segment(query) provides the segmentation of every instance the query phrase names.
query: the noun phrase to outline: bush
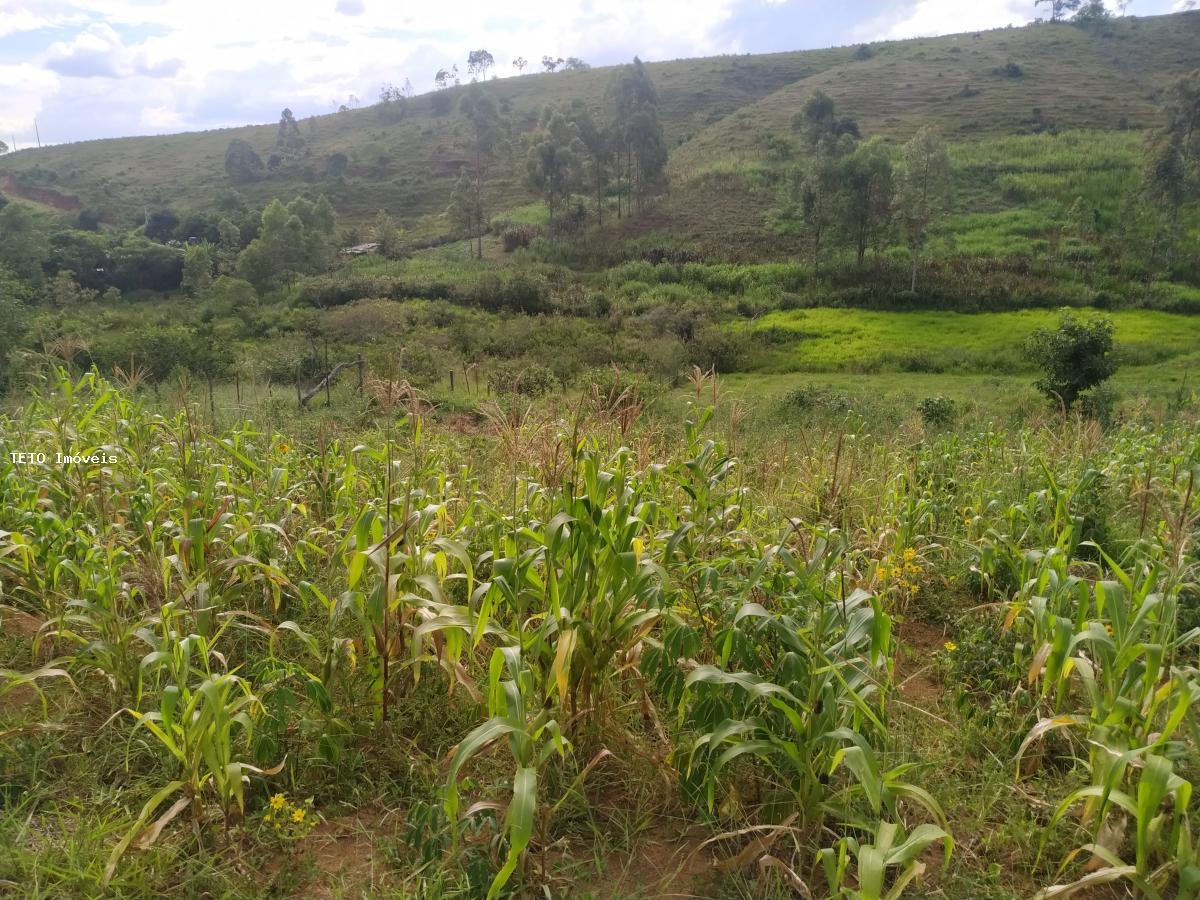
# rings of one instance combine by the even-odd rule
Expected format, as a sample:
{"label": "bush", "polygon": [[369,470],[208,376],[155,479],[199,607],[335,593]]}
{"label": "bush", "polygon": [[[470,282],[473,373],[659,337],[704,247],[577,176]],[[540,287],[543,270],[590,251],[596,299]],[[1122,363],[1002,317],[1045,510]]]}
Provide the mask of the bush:
{"label": "bush", "polygon": [[496,365],[488,375],[488,385],[492,392],[499,396],[520,395],[530,397],[539,397],[552,392],[557,388],[558,382],[552,371],[545,366],[534,363],[527,364],[515,361]]}
{"label": "bush", "polygon": [[852,410],[853,402],[846,393],[824,386],[804,387],[793,388],[785,396],[781,405],[784,414],[825,414],[844,415]]}
{"label": "bush", "polygon": [[1117,366],[1112,356],[1114,324],[1110,319],[1098,315],[1081,321],[1069,312],[1063,314],[1057,330],[1037,329],[1027,342],[1028,353],[1043,371],[1043,376],[1035,385],[1049,398],[1070,410],[1082,393],[1099,385],[1115,373]]}
{"label": "bush", "polygon": [[534,239],[542,235],[542,230],[540,226],[529,224],[506,226],[501,235],[505,253],[511,253],[518,249],[528,248]]}
{"label": "bush", "polygon": [[926,428],[933,429],[940,429],[948,427],[953,421],[955,413],[954,401],[940,395],[923,398],[918,404],[918,407],[922,421]]}
{"label": "bush", "polygon": [[704,370],[712,369],[721,374],[742,371],[745,367],[749,357],[749,343],[745,335],[728,331],[714,326],[709,326],[700,330],[692,341],[687,344],[690,363]]}
{"label": "bush", "polygon": [[652,265],[656,266],[665,262],[676,266],[691,263],[703,263],[703,256],[698,252],[684,248],[652,247],[644,253],[643,258]]}
{"label": "bush", "polygon": [[1118,396],[1114,390],[1108,386],[1101,384],[1080,393],[1077,399],[1077,408],[1080,414],[1096,421],[1105,428],[1109,427],[1115,422]]}

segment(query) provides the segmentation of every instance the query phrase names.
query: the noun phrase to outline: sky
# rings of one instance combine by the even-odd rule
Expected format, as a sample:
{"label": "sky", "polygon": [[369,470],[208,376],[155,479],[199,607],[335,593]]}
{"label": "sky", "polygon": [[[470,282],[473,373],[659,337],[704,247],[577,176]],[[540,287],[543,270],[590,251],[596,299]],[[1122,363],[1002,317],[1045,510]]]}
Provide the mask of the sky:
{"label": "sky", "polygon": [[[1045,13],[1030,0],[839,0],[550,0],[426,2],[387,0],[0,0],[0,140],[19,148],[35,143],[35,119],[42,144],[131,135],[177,132],[276,121],[285,105],[299,117],[332,112],[341,104],[374,103],[383,84],[410,81],[418,94],[433,87],[434,72],[455,62],[462,71],[470,49],[489,49],[498,65],[489,76],[514,77],[513,59],[525,57],[536,72],[543,56],[579,57],[594,65],[618,64],[638,55],[647,60],[802,49],[1019,25]],[[1184,8],[1190,0],[1131,0],[1127,14],[1152,15]]]}

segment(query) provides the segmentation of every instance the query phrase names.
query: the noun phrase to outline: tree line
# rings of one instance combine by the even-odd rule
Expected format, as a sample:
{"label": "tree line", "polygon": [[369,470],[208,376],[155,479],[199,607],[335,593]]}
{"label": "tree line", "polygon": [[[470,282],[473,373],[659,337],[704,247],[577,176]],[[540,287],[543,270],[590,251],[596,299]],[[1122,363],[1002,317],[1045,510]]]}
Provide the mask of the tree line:
{"label": "tree line", "polygon": [[[535,130],[520,143],[525,155],[525,183],[539,194],[546,207],[550,235],[562,235],[578,228],[587,214],[580,201],[571,209],[572,200],[584,194],[592,199],[596,223],[602,226],[606,199],[613,199],[618,220],[644,208],[647,199],[665,188],[668,153],[659,116],[658,92],[642,61],[635,57],[632,63],[616,68],[606,91],[606,106],[598,115],[581,99],[542,108]],[[448,212],[452,225],[475,238],[477,255],[482,256],[482,236],[488,220],[486,185],[490,164],[502,150],[512,149],[511,125],[488,94],[478,87],[464,94],[459,107],[468,123],[471,165],[463,170],[453,192]]]}
{"label": "tree line", "polygon": [[[857,265],[862,266],[869,249],[878,256],[893,227],[900,232],[911,254],[911,290],[916,291],[919,258],[934,224],[947,208],[952,188],[951,167],[947,150],[934,129],[924,125],[903,147],[897,164],[880,139],[863,139],[855,120],[838,116],[834,101],[822,92],[815,92],[793,119],[793,129],[801,135],[808,151],[805,161],[788,169],[779,203],[772,215],[777,229],[799,235],[806,244],[813,273],[820,274],[823,257],[835,236],[840,236],[855,249]],[[774,153],[786,152],[773,140]]]}
{"label": "tree line", "polygon": [[[864,267],[869,251],[877,261],[885,247],[898,236],[908,250],[911,264],[910,291],[916,291],[920,260],[938,223],[952,208],[954,172],[945,144],[933,128],[922,126],[896,155],[879,138],[864,138],[855,120],[838,114],[833,99],[816,91],[795,116],[791,125],[805,147],[805,159],[786,168],[771,222],[778,231],[798,237],[814,273],[819,275],[829,250],[837,244],[853,248],[858,267]],[[1112,249],[1132,253],[1146,265],[1146,272],[1173,268],[1179,261],[1179,250],[1186,235],[1184,209],[1200,196],[1200,69],[1173,84],[1164,97],[1164,124],[1149,134],[1142,155],[1140,176],[1122,199],[1122,213]],[[1096,215],[1081,196],[1067,213],[1067,228],[1084,237],[1096,239]],[[789,160],[795,148],[790,139],[768,134],[763,141],[767,156]]]}

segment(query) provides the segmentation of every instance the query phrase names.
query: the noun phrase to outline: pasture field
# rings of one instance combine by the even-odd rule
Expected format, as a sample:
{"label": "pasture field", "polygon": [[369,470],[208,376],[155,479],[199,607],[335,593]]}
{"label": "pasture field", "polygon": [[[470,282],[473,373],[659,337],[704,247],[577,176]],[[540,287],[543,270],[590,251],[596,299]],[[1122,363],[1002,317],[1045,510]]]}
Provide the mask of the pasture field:
{"label": "pasture field", "polygon": [[[1032,365],[1021,348],[1037,328],[1053,327],[1059,315],[1055,310],[1033,310],[999,313],[887,312],[819,308],[770,313],[744,326],[753,340],[781,345],[765,354],[760,368],[766,372],[806,371],[813,372],[842,371],[874,372],[884,370],[1009,374],[1032,371]],[[1130,310],[1111,313],[1123,362],[1132,366],[1169,362],[1200,364],[1200,319],[1147,310]]]}

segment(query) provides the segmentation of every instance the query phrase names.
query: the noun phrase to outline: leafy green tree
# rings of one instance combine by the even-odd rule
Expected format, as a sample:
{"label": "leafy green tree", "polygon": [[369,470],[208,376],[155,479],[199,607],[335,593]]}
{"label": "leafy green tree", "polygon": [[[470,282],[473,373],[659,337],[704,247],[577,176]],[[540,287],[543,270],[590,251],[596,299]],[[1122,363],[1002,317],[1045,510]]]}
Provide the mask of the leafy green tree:
{"label": "leafy green tree", "polygon": [[106,278],[112,285],[125,292],[141,290],[166,291],[177,289],[181,283],[183,255],[179,250],[154,242],[136,234],[127,236],[109,248]]}
{"label": "leafy green tree", "polygon": [[0,155],[7,153],[9,149],[8,145],[4,141],[0,141]]}
{"label": "leafy green tree", "polygon": [[496,65],[493,55],[485,49],[470,51],[467,62],[467,73],[471,76],[473,81],[486,81],[487,71]]}
{"label": "leafy green tree", "polygon": [[[635,57],[632,63],[619,67],[614,73],[608,91],[613,112],[612,131],[616,147],[616,163],[625,195],[627,213],[632,213],[632,201],[636,199],[639,210],[648,194],[665,184],[665,171],[668,155],[658,116],[658,97],[656,88],[641,60]],[[620,193],[618,193],[618,217],[620,217]]]}
{"label": "leafy green tree", "polygon": [[569,121],[573,124],[586,151],[588,160],[587,179],[589,186],[594,193],[596,204],[597,223],[603,225],[602,205],[604,192],[608,184],[611,155],[611,136],[603,129],[599,127],[585,102],[578,98],[573,100],[567,113]]}
{"label": "leafy green tree", "polygon": [[477,220],[474,180],[464,169],[460,174],[451,193],[449,204],[446,211],[451,226],[458,235],[465,234],[469,239],[474,237]]}
{"label": "leafy green tree", "polygon": [[0,209],[0,266],[6,267],[19,277],[37,285],[43,279],[43,266],[50,256],[50,243],[47,230],[42,221],[33,213],[28,205],[20,202],[10,202]]}
{"label": "leafy green tree", "polygon": [[796,222],[808,247],[814,272],[819,273],[822,250],[829,232],[840,218],[842,198],[840,163],[833,151],[825,150],[810,157],[805,164],[792,170],[788,183],[784,215]]}
{"label": "leafy green tree", "polygon": [[846,117],[838,118],[834,101],[822,91],[817,91],[809,96],[801,110],[792,119],[793,130],[802,133],[810,147],[815,147],[825,139],[847,136],[857,139],[860,135],[858,125],[853,119]]}
{"label": "leafy green tree", "polygon": [[555,211],[568,196],[579,181],[581,159],[586,152],[576,127],[562,111],[548,106],[542,112],[537,130],[530,137],[527,158],[527,182],[541,193],[547,207],[551,232],[553,232]]}
{"label": "leafy green tree", "polygon": [[406,117],[408,99],[402,88],[398,88],[389,82],[381,87],[377,108],[379,117],[384,123],[391,124],[398,123]]}
{"label": "leafy green tree", "polygon": [[855,248],[858,266],[862,266],[867,248],[873,247],[878,251],[880,241],[890,218],[893,193],[893,168],[885,147],[877,138],[858,145],[845,159],[842,165],[842,221],[843,229]]}
{"label": "leafy green tree", "polygon": [[304,150],[305,142],[291,108],[284,108],[281,113],[277,136],[276,145],[285,156],[297,156]]}
{"label": "leafy green tree", "polygon": [[96,299],[98,292],[93,289],[82,287],[76,282],[72,273],[65,269],[58,272],[55,277],[46,281],[42,286],[39,292],[39,299],[44,305],[57,310],[70,309],[90,302]]}
{"label": "leafy green tree", "polygon": [[1200,68],[1176,82],[1168,92],[1165,104],[1166,122],[1148,141],[1144,155],[1142,179],[1133,200],[1131,213],[1125,217],[1127,235],[1153,267],[1160,262],[1171,265],[1182,235],[1182,209],[1200,193]]}
{"label": "leafy green tree", "polygon": [[482,237],[485,227],[484,187],[488,174],[490,164],[503,138],[503,121],[492,98],[478,89],[472,89],[461,99],[460,109],[471,127],[471,144],[473,159],[473,167],[468,177],[471,202],[464,207],[460,201],[452,201],[451,208],[466,213],[465,222],[460,220],[459,224],[476,237],[478,258],[482,259]]}
{"label": "leafy green tree", "polygon": [[209,243],[199,243],[185,248],[182,281],[182,288],[188,295],[194,298],[204,298],[212,285],[214,262],[213,256]]}
{"label": "leafy green tree", "polygon": [[1031,357],[1042,370],[1043,375],[1036,383],[1036,387],[1066,410],[1070,410],[1082,393],[1103,383],[1116,372],[1117,365],[1112,355],[1114,344],[1112,320],[1102,317],[1092,317],[1081,321],[1068,311],[1062,315],[1057,329],[1038,329],[1028,338],[1027,349]]}
{"label": "leafy green tree", "polygon": [[378,245],[378,253],[390,259],[400,258],[404,252],[403,231],[386,211],[381,209],[377,214],[372,227],[372,235],[374,240]]}
{"label": "leafy green tree", "polygon": [[242,182],[252,181],[262,175],[264,168],[262,159],[249,143],[241,139],[234,139],[228,145],[225,157],[225,170],[228,176],[235,181]]}
{"label": "leafy green tree", "polygon": [[299,197],[286,206],[276,199],[263,210],[259,235],[242,251],[237,264],[238,274],[262,293],[292,282],[297,276],[322,271],[331,264],[334,250],[333,245],[336,228],[336,217],[327,199],[323,196],[315,203]]}
{"label": "leafy green tree", "polygon": [[21,346],[28,328],[28,304],[32,297],[32,289],[29,284],[10,269],[0,265],[0,388],[6,387],[11,373],[11,359],[13,351]]}
{"label": "leafy green tree", "polygon": [[236,266],[236,258],[242,247],[241,229],[230,218],[221,217],[217,223],[218,239],[215,254],[215,261],[218,274],[224,275],[234,271]]}
{"label": "leafy green tree", "polygon": [[950,196],[952,171],[948,154],[936,132],[928,126],[923,126],[903,148],[901,161],[896,174],[895,204],[897,219],[909,249],[911,261],[911,277],[910,290],[915,291],[919,258],[933,225],[944,213]]}
{"label": "leafy green tree", "polygon": [[524,70],[529,65],[528,60],[521,56],[519,56],[512,61],[512,66],[517,70],[519,75],[523,74]]}
{"label": "leafy green tree", "polygon": [[50,254],[56,268],[70,271],[81,286],[100,289],[107,284],[109,240],[105,236],[72,228],[59,230],[50,234]]}
{"label": "leafy green tree", "polygon": [[174,238],[180,222],[179,218],[172,210],[157,210],[147,215],[144,227],[145,236],[156,241],[165,242]]}
{"label": "leafy green tree", "polygon": [[449,70],[443,68],[439,69],[435,75],[434,81],[439,90],[443,90],[452,85],[457,85],[460,83],[457,66],[455,63]]}
{"label": "leafy green tree", "polygon": [[1048,7],[1050,11],[1050,17],[1049,21],[1053,23],[1063,21],[1066,13],[1073,12],[1079,8],[1082,0],[1034,0],[1034,8],[1044,5]]}
{"label": "leafy green tree", "polygon": [[1081,26],[1095,25],[1106,22],[1112,18],[1112,14],[1105,5],[1104,0],[1088,0],[1082,2],[1072,19],[1072,23]]}

